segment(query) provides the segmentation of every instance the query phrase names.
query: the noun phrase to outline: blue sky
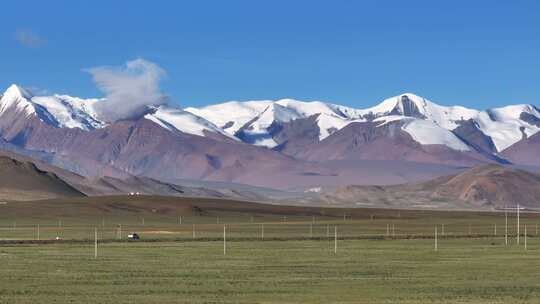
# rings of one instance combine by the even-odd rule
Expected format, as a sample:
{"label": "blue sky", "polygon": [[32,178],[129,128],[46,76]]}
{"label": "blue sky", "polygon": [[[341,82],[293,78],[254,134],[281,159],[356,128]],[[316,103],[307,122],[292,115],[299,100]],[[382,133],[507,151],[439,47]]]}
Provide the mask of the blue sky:
{"label": "blue sky", "polygon": [[293,98],[304,100],[322,100],[357,107],[371,106],[387,97],[406,92],[413,92],[443,104],[458,104],[481,109],[513,103],[540,103],[540,1],[315,1],[235,1],[11,1],[3,3],[2,24],[0,28],[0,85],[3,89],[13,82],[47,91],[85,97],[103,96],[84,69],[104,65],[121,65],[130,60],[141,58],[154,62],[168,72],[161,84],[163,91],[181,106],[196,106],[230,100]]}

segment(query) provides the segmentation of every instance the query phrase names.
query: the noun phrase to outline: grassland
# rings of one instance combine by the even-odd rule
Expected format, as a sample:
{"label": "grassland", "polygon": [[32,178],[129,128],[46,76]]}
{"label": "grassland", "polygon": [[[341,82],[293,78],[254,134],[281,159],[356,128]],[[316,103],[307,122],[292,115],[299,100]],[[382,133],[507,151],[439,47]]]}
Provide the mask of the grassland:
{"label": "grassland", "polygon": [[[181,201],[149,198],[123,201],[120,205],[117,197],[101,201],[13,203],[0,210],[0,240],[36,240],[38,224],[42,241],[61,236],[64,242],[29,244],[0,243],[0,303],[299,303],[540,303],[540,275],[538,261],[540,242],[535,226],[540,220],[537,214],[522,214],[520,229],[528,228],[527,247],[525,251],[523,233],[519,246],[516,242],[516,220],[513,214],[509,214],[508,245],[505,245],[505,213],[461,212],[438,212],[373,209],[314,209],[260,206],[241,203],[231,203],[233,207],[214,201]],[[138,232],[142,237],[142,242],[127,242],[127,232]],[[94,258],[94,228],[98,229],[98,259]],[[222,235],[224,225],[227,229],[227,252],[224,256]],[[434,250],[434,227],[438,228],[438,251]],[[334,229],[338,230],[337,253],[334,253]],[[122,238],[118,235],[122,225]]]}

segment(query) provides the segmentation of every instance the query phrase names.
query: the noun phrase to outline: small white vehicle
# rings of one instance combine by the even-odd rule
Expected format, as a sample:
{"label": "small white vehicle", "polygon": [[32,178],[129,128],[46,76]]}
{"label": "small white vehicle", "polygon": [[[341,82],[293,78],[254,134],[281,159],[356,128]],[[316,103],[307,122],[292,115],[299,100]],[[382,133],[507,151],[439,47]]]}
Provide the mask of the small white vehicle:
{"label": "small white vehicle", "polygon": [[136,233],[131,233],[133,234],[128,234],[128,239],[135,240],[139,240],[140,238],[140,236]]}

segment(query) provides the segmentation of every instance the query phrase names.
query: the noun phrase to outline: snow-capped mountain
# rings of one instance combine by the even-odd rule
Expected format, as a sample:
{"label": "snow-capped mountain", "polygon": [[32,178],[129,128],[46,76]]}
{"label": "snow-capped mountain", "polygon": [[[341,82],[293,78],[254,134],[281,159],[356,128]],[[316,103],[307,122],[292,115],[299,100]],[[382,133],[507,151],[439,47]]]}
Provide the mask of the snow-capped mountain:
{"label": "snow-capped mountain", "polygon": [[[28,90],[16,85],[11,85],[0,98],[0,120],[9,118],[12,122],[20,119],[25,120],[31,117],[35,117],[48,125],[59,128],[77,128],[86,131],[102,128],[110,124],[98,115],[94,106],[103,99],[83,99],[66,95],[35,96]],[[201,136],[205,136],[205,132],[216,133],[237,141],[237,139],[205,119],[173,106],[164,105],[154,109],[150,109],[144,117],[158,124],[169,131],[180,132]]]}
{"label": "snow-capped mountain", "polygon": [[446,107],[438,105],[424,98],[411,94],[405,94],[385,100],[378,106],[369,110],[379,117],[391,114],[397,114],[408,117],[414,117],[430,121],[443,128],[449,130],[454,130],[464,121],[469,120],[473,120],[479,129],[487,136],[491,137],[496,147],[498,152],[500,152],[519,141],[525,137],[529,137],[540,131],[540,127],[529,121],[523,117],[531,117],[536,118],[540,117],[540,111],[535,107],[531,105],[515,105],[481,111],[465,108],[460,106]]}
{"label": "snow-capped mountain", "polygon": [[[249,101],[244,102],[232,101],[199,108],[192,107],[184,109],[171,105],[151,106],[138,120],[143,119],[172,134],[186,134],[217,141],[259,146],[300,159],[321,161],[337,159],[382,159],[468,164],[480,161],[511,162],[519,163],[520,148],[534,151],[538,141],[529,141],[525,144],[516,145],[540,132],[540,111],[534,105],[515,105],[481,111],[458,106],[443,106],[411,93],[404,93],[384,100],[375,106],[363,110],[319,101],[306,102],[292,99]],[[11,85],[0,98],[0,134],[7,142],[36,150],[57,153],[62,150],[52,144],[43,142],[53,133],[61,140],[66,141],[67,136],[83,136],[84,132],[92,133],[92,140],[106,138],[111,130],[117,130],[120,122],[107,121],[99,116],[96,105],[104,99],[83,99],[65,95],[35,96],[28,90],[16,85]],[[208,160],[211,167],[222,166],[212,156]],[[515,146],[510,154],[501,152]],[[52,132],[55,128],[70,132]],[[530,164],[531,152],[526,153]]]}
{"label": "snow-capped mountain", "polygon": [[48,124],[60,128],[78,128],[84,130],[90,130],[102,127],[106,124],[99,120],[96,115],[94,109],[94,104],[100,100],[96,99],[82,99],[64,95],[42,96],[35,96],[28,90],[16,85],[11,85],[2,96],[0,100],[0,116],[5,118],[9,116],[10,120],[25,119],[31,117],[35,117]]}
{"label": "snow-capped mountain", "polygon": [[376,106],[358,112],[364,117],[372,116],[379,117],[392,115],[397,116],[413,117],[430,121],[446,129],[455,129],[458,125],[459,121],[467,120],[476,116],[479,111],[459,106],[454,106],[448,107],[442,106],[424,98],[411,93],[406,93],[401,95],[392,97],[385,100]]}
{"label": "snow-capped mountain", "polygon": [[157,108],[152,112],[144,116],[145,118],[158,124],[169,131],[179,131],[185,133],[201,136],[206,136],[205,132],[213,132],[235,140],[239,140],[236,137],[232,136],[223,130],[207,120],[191,113],[178,108],[164,105]]}
{"label": "snow-capped mountain", "polygon": [[0,118],[8,116],[12,119],[19,117],[23,119],[30,117],[36,117],[42,121],[50,125],[61,128],[79,128],[83,130],[89,130],[102,127],[106,124],[98,119],[93,108],[94,104],[100,100],[96,99],[82,99],[64,95],[42,96],[35,96],[28,90],[16,85],[11,85],[2,96],[0,100]]}
{"label": "snow-capped mountain", "polygon": [[316,123],[319,128],[319,140],[326,138],[334,131],[340,129],[350,122],[354,121],[356,116],[356,110],[351,108],[316,101],[310,102],[304,102],[292,99],[283,99],[275,101],[266,100],[241,102],[235,101],[199,108],[186,108],[185,110],[208,120],[219,126],[231,135],[236,136],[248,143],[272,148],[279,144],[273,139],[271,128],[278,125],[299,119],[304,119],[312,116],[317,115]]}
{"label": "snow-capped mountain", "polygon": [[230,102],[199,108],[187,108],[186,111],[205,118],[223,129],[231,135],[239,136],[245,142],[274,148],[279,144],[274,138],[276,126],[295,120],[317,115],[316,121],[319,128],[319,140],[323,140],[334,132],[341,129],[351,122],[377,121],[383,123],[400,121],[404,124],[402,129],[408,133],[418,142],[425,145],[442,144],[457,150],[469,150],[467,143],[451,132],[470,119],[478,129],[492,140],[496,148],[496,152],[500,152],[524,138],[529,137],[540,131],[540,127],[530,120],[540,118],[540,111],[532,105],[517,105],[481,111],[460,106],[441,106],[429,100],[411,93],[407,93],[384,100],[374,107],[363,109],[356,109],[318,101],[306,102],[288,99],[269,101]]}

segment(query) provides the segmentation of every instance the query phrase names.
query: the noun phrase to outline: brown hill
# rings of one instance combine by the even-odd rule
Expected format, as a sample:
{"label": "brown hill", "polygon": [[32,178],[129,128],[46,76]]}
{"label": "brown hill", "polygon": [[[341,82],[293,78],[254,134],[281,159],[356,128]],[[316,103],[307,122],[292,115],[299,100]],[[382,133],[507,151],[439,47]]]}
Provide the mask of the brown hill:
{"label": "brown hill", "polygon": [[504,150],[501,154],[506,158],[514,163],[519,164],[536,166],[540,166],[540,132],[530,137],[522,140]]}
{"label": "brown hill", "polygon": [[[10,151],[0,149],[0,157],[11,159],[20,163],[28,163],[35,167],[39,170],[55,176],[86,196],[123,195],[130,193],[139,193],[145,195],[179,196],[196,197],[234,198],[244,200],[261,201],[268,199],[264,196],[249,188],[243,189],[234,189],[234,187],[227,185],[217,186],[195,185],[191,185],[183,186],[182,183],[176,184],[161,181],[146,177],[128,176],[124,178],[118,178],[106,176],[97,178],[85,177],[80,175],[46,163],[38,159],[36,159]],[[35,197],[31,196],[25,199],[39,199],[42,197]],[[10,199],[23,199],[19,195]],[[14,189],[10,188],[9,193],[13,194]]]}
{"label": "brown hill", "polygon": [[469,202],[477,206],[487,206],[499,208],[510,205],[520,204],[520,205],[531,208],[536,208],[540,207],[540,175],[521,170],[505,167],[498,165],[490,165],[477,167],[457,175],[437,187],[434,196],[445,198],[454,198]]}
{"label": "brown hill", "polygon": [[333,199],[343,202],[353,202],[358,205],[409,207],[470,208],[470,207],[495,209],[518,204],[530,208],[540,208],[540,175],[526,171],[498,165],[485,165],[473,168],[456,175],[437,178],[427,182],[389,186],[350,186],[342,187],[326,197],[329,201]]}
{"label": "brown hill", "polygon": [[68,184],[54,173],[42,170],[36,167],[35,163],[27,162],[22,162],[6,156],[0,156],[0,199],[11,200],[27,200],[46,199],[62,197],[70,197],[85,196],[83,194]]}

